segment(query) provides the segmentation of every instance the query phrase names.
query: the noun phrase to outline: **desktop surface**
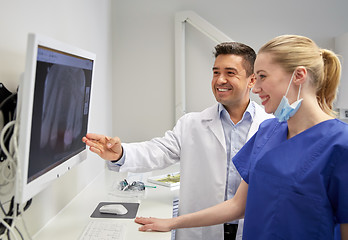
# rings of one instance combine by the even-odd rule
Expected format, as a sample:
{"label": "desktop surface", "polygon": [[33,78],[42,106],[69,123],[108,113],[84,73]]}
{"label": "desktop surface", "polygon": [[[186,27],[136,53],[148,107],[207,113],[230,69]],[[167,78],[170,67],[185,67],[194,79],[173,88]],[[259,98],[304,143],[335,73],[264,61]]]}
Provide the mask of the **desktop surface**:
{"label": "desktop surface", "polygon": [[[147,217],[171,218],[173,213],[173,199],[178,196],[178,189],[169,188],[164,186],[156,186],[156,188],[146,188],[146,192],[144,197],[139,199],[135,198],[130,198],[120,197],[110,194],[110,183],[124,180],[127,175],[121,173],[113,172],[109,170],[104,170],[99,176],[80,193],[56,216],[42,229],[33,237],[33,240],[62,240],[74,240],[79,239],[89,223],[92,221],[109,221],[118,224],[124,224],[126,229],[125,239],[162,240],[171,239],[171,232],[142,232],[138,231],[139,225],[134,222],[134,219],[116,218],[109,219],[101,218],[91,218],[91,215],[100,202],[139,202],[140,204],[136,216]],[[151,173],[154,175],[163,174],[167,170],[162,170]]]}

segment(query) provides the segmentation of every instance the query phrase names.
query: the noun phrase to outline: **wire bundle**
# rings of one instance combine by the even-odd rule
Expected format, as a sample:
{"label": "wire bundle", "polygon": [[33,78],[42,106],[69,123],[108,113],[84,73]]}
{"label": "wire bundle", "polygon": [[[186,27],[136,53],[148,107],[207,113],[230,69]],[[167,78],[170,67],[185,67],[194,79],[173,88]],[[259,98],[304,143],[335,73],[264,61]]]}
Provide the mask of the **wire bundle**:
{"label": "wire bundle", "polygon": [[[18,236],[23,240],[24,238],[22,234],[16,226],[16,220],[20,217],[22,212],[29,208],[31,201],[28,201],[23,209],[18,209],[21,207],[17,204],[15,204],[15,197],[13,192],[15,184],[17,165],[17,157],[18,137],[19,125],[16,117],[17,97],[17,93],[12,93],[7,90],[1,82],[0,85],[0,115],[1,121],[0,128],[2,128],[0,134],[0,195],[1,199],[9,198],[12,199],[3,203],[0,200],[0,240],[7,238],[9,240],[13,236],[15,240],[18,240]],[[23,225],[26,231],[25,223],[21,217]],[[4,205],[6,205],[9,204],[7,211]]]}

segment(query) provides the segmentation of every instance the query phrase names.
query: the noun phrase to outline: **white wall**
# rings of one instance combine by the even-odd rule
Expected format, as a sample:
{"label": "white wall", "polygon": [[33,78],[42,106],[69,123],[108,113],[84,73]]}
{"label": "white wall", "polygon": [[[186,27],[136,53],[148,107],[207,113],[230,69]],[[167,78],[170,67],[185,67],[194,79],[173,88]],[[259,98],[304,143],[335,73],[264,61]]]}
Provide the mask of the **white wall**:
{"label": "white wall", "polygon": [[[58,1],[50,0],[16,0],[12,1],[0,0],[0,81],[12,91],[16,90],[20,74],[24,71],[27,32],[37,32],[79,47],[97,54],[95,77],[92,87],[92,96],[90,126],[91,131],[111,134],[112,130],[111,97],[112,76],[111,65],[111,27],[110,0],[62,0]],[[32,234],[39,230],[53,216],[59,211],[103,169],[104,162],[90,153],[88,160],[74,168],[46,190],[33,199],[33,204],[25,215],[25,219],[29,230]]]}
{"label": "white wall", "polygon": [[343,58],[342,65],[347,67],[343,67],[342,72],[342,78],[343,80],[340,85],[340,90],[338,96],[336,107],[339,108],[348,109],[348,97],[347,93],[344,93],[344,89],[348,89],[348,32],[335,38],[335,48],[338,54]]}
{"label": "white wall", "polygon": [[[173,1],[153,0],[134,0],[128,1],[114,0],[113,5],[113,24],[114,48],[113,52],[114,86],[113,106],[114,122],[114,135],[119,135],[124,142],[145,140],[151,137],[162,136],[163,132],[174,127],[174,14],[178,11],[192,10],[236,41],[245,43],[253,47],[256,51],[266,42],[276,36],[283,34],[296,34],[308,36],[317,42],[320,47],[334,49],[334,38],[348,31],[347,1],[322,1],[312,0],[304,1],[298,0],[290,1],[268,0],[261,1],[201,0],[177,0]],[[187,92],[189,99],[188,110],[200,110],[214,100],[210,89],[211,69],[213,62],[212,53],[214,44],[210,40],[200,36],[199,32],[189,27],[186,40],[187,46],[187,69],[188,87]]]}

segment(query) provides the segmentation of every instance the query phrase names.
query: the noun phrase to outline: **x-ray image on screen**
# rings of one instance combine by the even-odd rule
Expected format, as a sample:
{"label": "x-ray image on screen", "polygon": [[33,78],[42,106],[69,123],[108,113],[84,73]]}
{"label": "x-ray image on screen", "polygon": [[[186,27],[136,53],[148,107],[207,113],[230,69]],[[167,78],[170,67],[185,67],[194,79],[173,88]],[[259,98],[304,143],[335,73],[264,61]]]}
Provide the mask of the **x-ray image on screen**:
{"label": "x-ray image on screen", "polygon": [[85,90],[85,75],[82,69],[67,66],[53,65],[49,69],[45,80],[42,115],[41,138],[40,145],[41,149],[48,148],[54,150],[59,148],[63,151],[67,150],[71,147],[73,140],[79,137],[82,129],[83,109]]}

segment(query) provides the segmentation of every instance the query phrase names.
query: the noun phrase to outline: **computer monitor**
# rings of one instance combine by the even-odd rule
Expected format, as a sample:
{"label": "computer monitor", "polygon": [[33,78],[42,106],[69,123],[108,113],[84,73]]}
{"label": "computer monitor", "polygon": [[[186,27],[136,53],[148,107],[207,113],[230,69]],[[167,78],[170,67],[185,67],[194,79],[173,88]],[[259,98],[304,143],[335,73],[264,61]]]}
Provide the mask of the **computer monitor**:
{"label": "computer monitor", "polygon": [[95,63],[95,54],[38,34],[29,33],[28,37],[26,65],[23,77],[19,85],[18,96],[17,123],[19,128],[18,133],[18,160],[15,198],[17,203],[24,203],[48,186],[51,182],[65,173],[75,165],[86,159],[87,155],[86,147],[81,138],[87,133],[91,94],[91,89]]}

